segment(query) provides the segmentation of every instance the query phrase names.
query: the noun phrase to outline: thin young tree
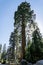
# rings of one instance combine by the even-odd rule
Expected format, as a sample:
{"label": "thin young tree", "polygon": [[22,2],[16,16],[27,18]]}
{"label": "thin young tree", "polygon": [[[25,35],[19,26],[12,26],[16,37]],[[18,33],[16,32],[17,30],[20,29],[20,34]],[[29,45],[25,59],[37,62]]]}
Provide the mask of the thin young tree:
{"label": "thin young tree", "polygon": [[11,49],[11,59],[15,60],[14,59],[15,57],[14,56],[15,44],[15,36],[13,31],[10,36],[9,44]]}

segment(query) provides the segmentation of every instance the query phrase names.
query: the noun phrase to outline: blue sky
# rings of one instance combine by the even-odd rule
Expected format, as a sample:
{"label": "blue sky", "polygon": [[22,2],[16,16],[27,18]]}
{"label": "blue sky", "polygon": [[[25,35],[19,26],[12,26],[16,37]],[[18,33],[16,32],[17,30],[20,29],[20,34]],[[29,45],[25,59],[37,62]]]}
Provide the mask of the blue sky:
{"label": "blue sky", "polygon": [[[18,5],[20,5],[20,3],[26,1],[24,0],[0,0],[0,44],[4,45],[2,44],[6,43],[7,47],[9,43],[9,39],[10,35],[14,28],[14,24],[13,26],[14,21],[13,16],[14,18],[14,13],[17,9]],[[36,21],[38,24],[41,32],[43,35],[43,0],[25,0],[31,4],[31,7],[34,11],[36,15]]]}

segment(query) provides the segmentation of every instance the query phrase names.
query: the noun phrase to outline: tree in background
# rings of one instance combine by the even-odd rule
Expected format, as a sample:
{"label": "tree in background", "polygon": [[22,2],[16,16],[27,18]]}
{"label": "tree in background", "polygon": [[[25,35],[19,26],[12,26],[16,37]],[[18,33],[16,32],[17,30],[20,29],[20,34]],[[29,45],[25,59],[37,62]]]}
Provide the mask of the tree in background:
{"label": "tree in background", "polygon": [[34,63],[38,60],[39,60],[43,59],[43,50],[42,52],[43,48],[43,45],[41,33],[40,32],[38,27],[33,33],[32,38],[32,43],[30,47],[29,48],[29,44],[26,52],[26,60],[30,62]]}
{"label": "tree in background", "polygon": [[34,17],[35,15],[33,10],[31,10],[30,5],[30,3],[24,2],[23,1],[20,5],[20,7],[19,5],[17,11],[16,11],[14,16],[15,22],[14,23],[14,27],[17,29],[21,27],[21,31],[22,41],[22,52],[23,54],[22,53],[24,59],[25,57],[25,52],[26,40],[26,35],[25,30],[27,23],[33,24],[34,22]]}
{"label": "tree in background", "polygon": [[0,46],[0,52],[1,54],[2,47],[1,43]]}
{"label": "tree in background", "polygon": [[41,33],[40,32],[38,27],[33,33],[32,44],[30,48],[31,57],[34,63],[34,60],[36,63],[37,60],[41,60],[43,57],[42,53],[43,55],[42,49],[43,51],[43,45]]}
{"label": "tree in background", "polygon": [[10,47],[9,51],[10,49],[11,52],[11,59],[12,59],[16,58],[14,56],[15,44],[15,36],[14,32],[12,32],[10,38],[9,42],[10,41],[9,43]]}
{"label": "tree in background", "polygon": [[2,49],[2,45],[0,43],[0,62],[1,60],[1,55]]}
{"label": "tree in background", "polygon": [[7,50],[7,61],[10,62],[12,58],[12,49],[10,45]]}
{"label": "tree in background", "polygon": [[1,59],[4,61],[2,62],[6,61],[6,44],[4,44],[2,54]]}

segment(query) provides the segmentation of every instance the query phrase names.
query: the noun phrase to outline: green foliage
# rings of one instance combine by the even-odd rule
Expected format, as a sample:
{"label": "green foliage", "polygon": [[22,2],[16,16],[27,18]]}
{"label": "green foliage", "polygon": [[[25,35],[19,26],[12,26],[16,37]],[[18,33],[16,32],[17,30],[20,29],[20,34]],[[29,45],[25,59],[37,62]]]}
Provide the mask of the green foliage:
{"label": "green foliage", "polygon": [[38,60],[39,60],[43,59],[43,50],[42,52],[43,48],[43,45],[41,33],[40,32],[38,27],[33,33],[32,38],[32,43],[29,49],[29,45],[27,51],[26,52],[27,56],[26,54],[27,58],[25,59],[31,62],[34,63]]}
{"label": "green foliage", "polygon": [[2,48],[2,44],[0,44],[0,63],[1,61],[1,54]]}
{"label": "green foliage", "polygon": [[[33,10],[31,10],[30,3],[24,2],[23,1],[20,5],[19,7],[18,5],[18,8],[16,12],[15,13],[14,20],[15,18],[14,26],[18,27],[20,26],[18,25],[22,25],[22,24],[23,21],[25,26],[27,23],[28,22],[32,24],[33,24],[33,20],[34,20],[36,15],[35,15]],[[23,20],[24,17],[24,22]],[[20,23],[21,23],[21,24],[20,24]],[[16,26],[16,25],[17,25],[17,26]]]}
{"label": "green foliage", "polygon": [[0,52],[1,54],[2,45],[0,43]]}
{"label": "green foliage", "polygon": [[1,58],[3,61],[3,63],[6,59],[6,44],[4,44],[2,53]]}
{"label": "green foliage", "polygon": [[31,58],[30,49],[31,44],[32,44],[30,40],[29,40],[27,44],[26,50],[25,59],[30,62]]}
{"label": "green foliage", "polygon": [[12,32],[10,37],[10,41],[9,39],[10,43],[9,43],[10,47],[8,51],[9,53],[10,51],[11,58],[9,59],[14,59],[15,57],[14,56],[15,44],[15,36],[14,32]]}

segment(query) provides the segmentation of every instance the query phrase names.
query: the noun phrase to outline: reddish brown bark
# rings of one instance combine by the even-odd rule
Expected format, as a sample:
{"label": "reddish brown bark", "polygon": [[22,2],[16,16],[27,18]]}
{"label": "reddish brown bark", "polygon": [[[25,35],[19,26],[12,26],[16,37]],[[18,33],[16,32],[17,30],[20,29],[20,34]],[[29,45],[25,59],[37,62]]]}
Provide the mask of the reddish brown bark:
{"label": "reddish brown bark", "polygon": [[25,58],[25,49],[26,43],[25,32],[25,26],[24,22],[25,24],[24,20],[24,16],[23,15],[22,22],[22,54],[23,56],[21,57]]}

